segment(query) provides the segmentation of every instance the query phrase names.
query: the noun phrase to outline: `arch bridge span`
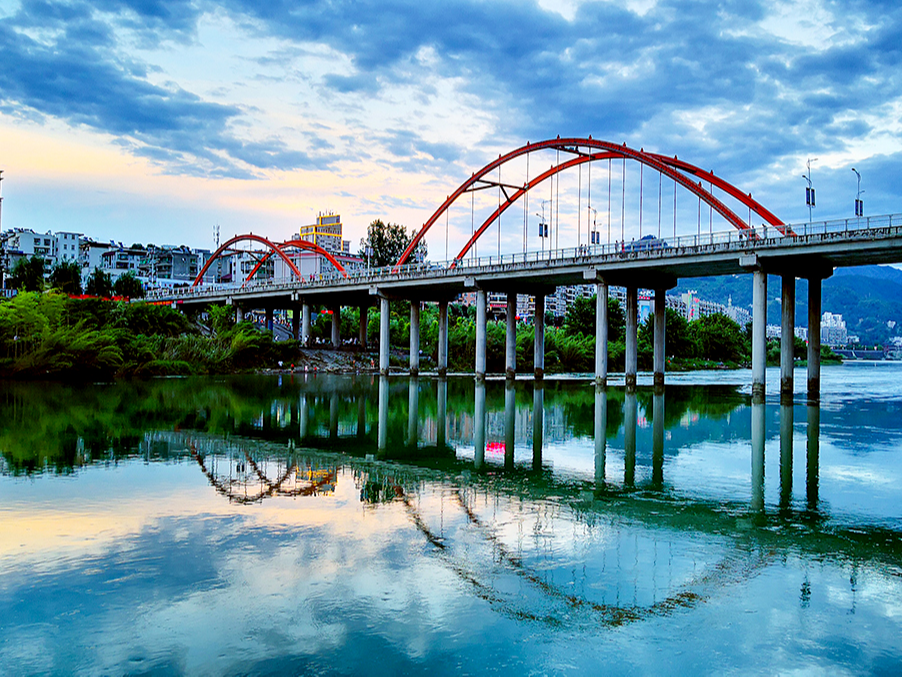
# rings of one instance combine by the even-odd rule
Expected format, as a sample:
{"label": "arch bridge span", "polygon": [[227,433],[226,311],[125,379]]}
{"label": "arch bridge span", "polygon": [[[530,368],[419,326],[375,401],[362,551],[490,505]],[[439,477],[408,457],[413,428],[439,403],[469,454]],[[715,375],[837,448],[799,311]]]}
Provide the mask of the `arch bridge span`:
{"label": "arch bridge span", "polygon": [[[440,218],[464,195],[488,188],[497,187],[504,198],[493,212],[477,229],[474,225],[473,235],[454,258],[456,262],[464,257],[493,223],[517,201],[538,185],[568,169],[603,159],[629,159],[655,170],[693,194],[719,214],[738,231],[747,231],[752,226],[712,192],[716,187],[746,207],[769,225],[775,227],[782,232],[785,224],[769,210],[740,189],[715,174],[678,158],[638,150],[625,145],[589,138],[559,138],[527,144],[499,157],[475,172],[452,193],[446,199],[416,233],[394,267],[396,272],[406,263],[424,237]],[[489,179],[489,175],[521,157],[543,150],[554,150],[573,156],[532,178],[527,177],[522,185],[507,184]],[[702,182],[707,182],[712,189],[706,189]]]}

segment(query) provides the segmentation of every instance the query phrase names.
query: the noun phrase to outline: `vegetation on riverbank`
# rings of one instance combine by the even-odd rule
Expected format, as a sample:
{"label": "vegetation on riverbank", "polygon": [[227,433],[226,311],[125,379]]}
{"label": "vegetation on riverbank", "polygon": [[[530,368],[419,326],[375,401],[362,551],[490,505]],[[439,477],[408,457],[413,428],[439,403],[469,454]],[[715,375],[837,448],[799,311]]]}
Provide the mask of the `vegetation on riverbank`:
{"label": "vegetation on riverbank", "polygon": [[[199,323],[168,306],[92,299],[75,299],[58,292],[24,292],[0,303],[0,378],[102,379],[111,377],[233,373],[303,362],[305,352],[296,341],[275,341],[271,332],[263,331],[250,322],[234,323],[231,307],[210,307]],[[668,309],[666,339],[669,370],[737,367],[750,363],[750,334],[724,315],[712,315],[690,322]],[[595,368],[595,298],[575,300],[560,326],[547,326],[545,332],[545,368],[547,373],[590,372]],[[475,362],[475,309],[453,304],[449,313],[449,366],[452,371],[471,371]],[[618,301],[609,300],[609,370],[624,370],[625,317]],[[421,345],[424,369],[435,365],[438,335],[438,312],[435,306],[425,306],[421,312]],[[490,321],[487,326],[487,367],[490,372],[504,372],[506,327],[503,321]],[[410,343],[409,303],[392,303],[390,331],[392,349],[403,351]],[[533,363],[534,327],[526,323],[517,323],[517,365],[528,371]],[[652,323],[650,317],[638,328],[639,369],[652,369],[653,349]],[[358,337],[359,309],[346,307],[341,312],[341,337],[351,343]],[[331,316],[316,313],[312,327],[314,340],[328,341],[331,333]],[[377,346],[380,319],[378,311],[370,310],[367,323],[368,345]],[[779,341],[769,343],[768,361],[775,364],[779,362]],[[805,357],[804,344],[797,340],[796,355]],[[832,353],[825,348],[822,360],[831,361]]]}
{"label": "vegetation on riverbank", "polygon": [[275,343],[271,334],[259,331],[251,323],[220,324],[219,331],[206,335],[182,314],[168,306],[110,301],[99,299],[73,299],[62,293],[24,292],[0,304],[0,378],[100,379],[123,376],[226,373],[268,366],[296,353],[297,345],[293,342]]}

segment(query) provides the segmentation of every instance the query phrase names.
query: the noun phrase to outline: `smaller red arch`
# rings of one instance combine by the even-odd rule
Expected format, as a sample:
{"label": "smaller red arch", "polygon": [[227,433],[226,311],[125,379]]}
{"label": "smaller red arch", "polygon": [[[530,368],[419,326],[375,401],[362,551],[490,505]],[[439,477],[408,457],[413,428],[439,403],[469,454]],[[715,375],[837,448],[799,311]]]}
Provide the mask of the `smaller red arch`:
{"label": "smaller red arch", "polygon": [[219,257],[222,253],[232,245],[238,242],[248,240],[255,241],[268,247],[282,258],[297,277],[301,279],[301,273],[294,264],[279,247],[264,237],[250,233],[250,234],[239,235],[235,236],[219,247],[208,260],[202,268],[195,279],[191,287],[196,287],[201,281],[204,275],[214,260]]}
{"label": "smaller red arch", "polygon": [[[346,279],[349,277],[345,269],[340,263],[331,253],[314,243],[304,240],[290,240],[279,244],[275,246],[284,253],[284,248],[291,246],[315,252],[327,258]],[[269,252],[264,256],[250,272],[243,284],[247,284],[253,277],[264,263],[271,257],[274,252]]]}

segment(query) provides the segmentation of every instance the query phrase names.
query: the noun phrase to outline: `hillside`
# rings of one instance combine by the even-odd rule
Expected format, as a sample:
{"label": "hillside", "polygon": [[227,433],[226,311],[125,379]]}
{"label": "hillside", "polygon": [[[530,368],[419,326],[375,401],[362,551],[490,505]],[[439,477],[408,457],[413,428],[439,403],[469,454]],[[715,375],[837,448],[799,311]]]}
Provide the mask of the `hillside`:
{"label": "hillside", "polygon": [[[858,335],[863,344],[883,344],[893,336],[902,335],[902,270],[887,266],[863,266],[837,269],[832,277],[824,281],[822,311],[841,314],[846,322],[849,333]],[[682,293],[694,289],[700,298],[726,304],[730,298],[733,305],[751,309],[752,287],[750,275],[685,279],[670,293]],[[776,276],[768,276],[768,324],[780,324],[780,312],[781,280]],[[796,295],[796,326],[807,326],[807,305],[808,285],[806,280],[798,280]]]}

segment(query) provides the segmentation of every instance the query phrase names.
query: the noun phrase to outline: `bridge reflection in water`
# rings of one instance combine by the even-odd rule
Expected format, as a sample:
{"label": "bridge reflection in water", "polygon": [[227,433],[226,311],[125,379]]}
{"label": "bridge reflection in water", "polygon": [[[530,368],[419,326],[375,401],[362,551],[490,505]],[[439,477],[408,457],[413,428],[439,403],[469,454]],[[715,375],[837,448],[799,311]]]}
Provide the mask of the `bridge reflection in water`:
{"label": "bridge reflection in water", "polygon": [[[793,498],[795,405],[783,402],[776,408],[724,387],[681,387],[629,390],[552,380],[526,383],[415,378],[346,380],[322,377],[297,383],[296,399],[278,398],[251,423],[236,421],[235,435],[227,438],[190,432],[148,433],[154,441],[187,448],[215,490],[238,505],[285,497],[293,500],[330,497],[341,482],[352,482],[364,506],[399,504],[412,524],[451,571],[497,609],[518,618],[553,619],[576,616],[578,621],[616,626],[697,606],[725,587],[753,578],[788,549],[856,563],[892,561],[900,552],[900,533],[855,523],[824,526],[831,516],[819,513],[818,486],[820,406],[805,405],[803,423],[807,445],[804,500]],[[731,448],[744,448],[749,460],[745,492],[707,487],[686,486],[686,473],[669,482],[667,468],[713,439]],[[769,413],[779,417],[779,493],[770,504],[766,499],[765,468]],[[563,580],[577,560],[583,570],[576,582]],[[737,531],[736,519],[744,514],[753,521]],[[512,595],[509,578],[521,582]]]}

